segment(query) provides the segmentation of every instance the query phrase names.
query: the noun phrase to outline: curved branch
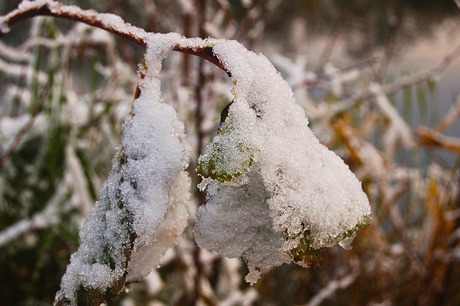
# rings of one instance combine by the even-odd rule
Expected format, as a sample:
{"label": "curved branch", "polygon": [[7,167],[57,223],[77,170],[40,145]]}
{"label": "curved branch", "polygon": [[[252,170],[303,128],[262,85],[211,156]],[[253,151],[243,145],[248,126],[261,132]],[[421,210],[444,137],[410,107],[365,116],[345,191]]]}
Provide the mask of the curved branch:
{"label": "curved branch", "polygon": [[[39,0],[35,1],[24,1],[19,4],[18,8],[4,16],[0,16],[0,37],[8,33],[11,27],[20,22],[38,16],[49,16],[82,22],[92,26],[98,27],[114,34],[116,34],[141,46],[146,47],[148,33],[143,29],[132,25],[126,22],[120,17],[116,15],[108,13],[99,13],[94,10],[84,10],[76,6],[70,5],[65,5],[55,1],[49,0]],[[198,56],[212,63],[225,71],[230,76],[230,72],[219,60],[212,52],[212,48],[206,47],[196,47],[184,46],[177,44],[172,50]]]}

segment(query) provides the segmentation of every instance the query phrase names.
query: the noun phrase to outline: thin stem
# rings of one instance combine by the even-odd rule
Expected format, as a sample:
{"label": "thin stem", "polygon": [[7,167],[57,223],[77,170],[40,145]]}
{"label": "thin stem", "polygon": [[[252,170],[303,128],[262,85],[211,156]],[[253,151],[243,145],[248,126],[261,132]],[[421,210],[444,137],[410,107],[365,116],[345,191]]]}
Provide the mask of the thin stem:
{"label": "thin stem", "polygon": [[[196,125],[198,142],[197,147],[197,157],[202,154],[204,138],[205,138],[205,133],[203,129],[203,123],[204,119],[203,106],[204,101],[203,96],[203,92],[205,81],[204,62],[200,59],[198,70],[198,83],[196,84],[195,91],[197,105],[196,110]],[[201,250],[195,242],[194,257],[195,270],[194,285],[194,290],[192,298],[192,305],[197,305],[200,297],[201,283],[201,279],[203,271],[203,267],[201,261]],[[206,32],[204,26],[206,19],[206,0],[196,0],[198,22],[200,22],[198,31],[201,38],[205,38]],[[200,192],[198,196],[198,206],[205,202],[204,192]]]}
{"label": "thin stem", "polygon": [[[25,1],[20,4],[19,7],[6,15],[0,17],[0,37],[8,33],[11,27],[25,20],[38,16],[49,16],[82,22],[92,26],[98,27],[112,33],[127,39],[141,46],[146,47],[148,33],[143,29],[132,25],[126,22],[117,15],[106,13],[99,13],[94,10],[84,10],[72,5],[66,5],[50,0],[39,0],[37,1]],[[213,53],[212,48],[184,46],[178,43],[172,50],[198,56],[212,63],[222,69],[229,75],[232,75]]]}

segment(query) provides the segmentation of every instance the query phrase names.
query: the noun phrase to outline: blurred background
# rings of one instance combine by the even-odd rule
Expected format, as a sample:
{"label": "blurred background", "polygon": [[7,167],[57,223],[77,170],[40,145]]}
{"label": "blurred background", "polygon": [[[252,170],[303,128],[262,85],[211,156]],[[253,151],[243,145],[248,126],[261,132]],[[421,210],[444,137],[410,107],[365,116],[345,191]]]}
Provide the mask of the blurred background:
{"label": "blurred background", "polygon": [[[273,268],[253,288],[243,281],[247,268],[238,259],[227,259],[196,247],[193,238],[194,213],[205,197],[192,187],[194,197],[189,206],[190,224],[179,244],[164,256],[161,266],[140,283],[131,284],[126,293],[109,301],[109,305],[460,305],[460,158],[460,11],[453,0],[390,0],[386,1],[334,0],[128,0],[97,1],[83,0],[63,2],[116,14],[132,24],[154,32],[177,32],[187,36],[236,39],[252,50],[265,54],[292,87],[298,103],[304,107],[312,129],[322,142],[342,157],[361,181],[371,203],[373,218],[370,226],[358,233],[350,251],[335,247],[323,251],[320,268],[307,269],[291,264]],[[36,18],[15,26],[0,42],[0,305],[49,305],[53,301],[71,254],[79,247],[78,231],[97,199],[100,186],[107,176],[120,135],[121,122],[130,109],[138,79],[136,71],[143,58],[143,48],[98,29],[74,22],[49,18]],[[232,83],[221,69],[194,57],[174,52],[165,62],[162,74],[163,98],[176,107],[194,150],[189,173],[198,182],[195,172],[197,156],[216,133],[222,109],[231,101]],[[19,0],[0,1],[1,16],[17,7]]]}

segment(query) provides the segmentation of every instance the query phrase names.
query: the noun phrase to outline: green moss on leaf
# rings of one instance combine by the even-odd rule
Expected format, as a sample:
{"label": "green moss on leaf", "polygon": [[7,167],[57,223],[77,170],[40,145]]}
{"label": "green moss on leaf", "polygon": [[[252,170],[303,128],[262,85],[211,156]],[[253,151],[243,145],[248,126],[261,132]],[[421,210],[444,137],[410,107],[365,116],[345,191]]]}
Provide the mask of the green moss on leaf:
{"label": "green moss on leaf", "polygon": [[236,147],[238,156],[231,156],[225,149],[225,145],[220,142],[214,142],[207,151],[207,154],[202,156],[198,161],[197,173],[202,176],[207,178],[211,178],[220,182],[227,182],[247,172],[252,165],[253,161],[253,155],[251,151],[251,148],[242,144],[237,144]]}
{"label": "green moss on leaf", "polygon": [[222,183],[227,182],[247,172],[253,164],[254,158],[254,150],[252,147],[242,135],[244,133],[235,121],[229,111],[234,102],[230,102],[223,110],[221,114],[221,122],[218,134],[207,148],[204,154],[198,160],[197,173],[206,178],[211,178]]}
{"label": "green moss on leaf", "polygon": [[[296,247],[292,249],[288,252],[293,261],[297,263],[302,262],[308,266],[317,266],[319,262],[320,248],[313,248],[314,243],[314,239],[311,234],[310,230],[307,229],[302,231],[298,234],[294,236],[290,236],[285,229],[284,236],[286,241],[296,240],[300,237],[299,243]],[[354,237],[358,231],[364,228],[370,224],[371,219],[371,215],[366,215],[352,228],[333,238],[325,244],[332,244],[337,243],[347,238]],[[302,228],[306,228],[304,224],[302,224]]]}
{"label": "green moss on leaf", "polygon": [[317,267],[319,264],[320,254],[320,250],[312,248],[312,240],[309,229],[303,232],[303,233],[299,243],[297,246],[289,251],[289,254],[295,263],[303,262],[305,264],[309,267]]}
{"label": "green moss on leaf", "polygon": [[346,231],[340,235],[338,237],[336,240],[341,241],[347,238],[354,237],[358,231],[364,228],[370,224],[371,219],[371,215],[365,215],[356,226],[351,229]]}

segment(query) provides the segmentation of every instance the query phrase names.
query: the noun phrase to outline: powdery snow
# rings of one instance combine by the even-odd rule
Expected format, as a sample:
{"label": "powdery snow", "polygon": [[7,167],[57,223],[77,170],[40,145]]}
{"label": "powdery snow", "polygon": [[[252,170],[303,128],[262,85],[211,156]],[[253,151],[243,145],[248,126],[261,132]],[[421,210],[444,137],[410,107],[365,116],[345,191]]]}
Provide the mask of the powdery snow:
{"label": "powdery snow", "polygon": [[[308,121],[302,108],[295,103],[291,89],[265,57],[249,51],[236,41],[187,39],[177,34],[147,34],[146,68],[145,76],[140,82],[141,95],[134,102],[131,114],[124,120],[122,141],[108,179],[101,191],[100,200],[80,232],[81,246],[71,259],[55,300],[76,302],[76,291],[81,287],[105,292],[109,288],[121,289],[125,281],[136,281],[146,276],[159,262],[161,255],[174,244],[186,226],[187,215],[185,206],[189,198],[190,180],[183,170],[188,166],[188,148],[184,143],[184,125],[177,120],[175,109],[161,101],[159,75],[162,60],[176,44],[193,48],[212,47],[215,54],[232,74],[234,99],[219,132],[199,159],[198,171],[205,178],[200,186],[208,189],[207,203],[198,209],[195,234],[198,245],[231,258],[242,258],[248,265],[250,272],[246,278],[248,282],[255,283],[261,274],[273,267],[293,260],[300,265],[308,265],[316,249],[340,244],[347,247],[358,230],[370,221],[370,206],[359,181],[339,157],[320,143],[308,127]],[[120,23],[112,17],[104,16],[107,23]]]}
{"label": "powdery snow", "polygon": [[65,301],[75,305],[77,290],[82,287],[86,290],[95,288],[102,293],[109,289],[118,290],[122,288],[128,267],[132,269],[127,276],[127,280],[137,280],[148,274],[155,266],[165,251],[172,246],[185,228],[187,216],[185,205],[189,197],[189,177],[183,172],[188,165],[188,148],[184,142],[185,137],[183,123],[178,121],[175,110],[170,105],[163,103],[160,97],[160,82],[158,78],[162,60],[171,50],[177,35],[152,35],[147,47],[145,76],[140,83],[141,95],[134,101],[131,114],[124,121],[121,145],[113,162],[112,170],[107,181],[102,188],[99,201],[80,231],[81,246],[73,256],[61,283],[61,290],[57,293],[56,301]]}
{"label": "powdery snow", "polygon": [[308,127],[308,121],[302,108],[295,103],[292,91],[265,56],[248,51],[236,41],[212,40],[214,53],[231,73],[235,85],[233,89],[234,98],[220,132],[208,146],[204,154],[200,157],[198,170],[208,185],[208,202],[198,210],[195,233],[197,242],[201,247],[216,251],[228,257],[240,257],[247,262],[250,270],[247,280],[253,283],[257,281],[259,272],[292,260],[299,264],[308,266],[317,249],[335,245],[340,242],[345,248],[358,230],[370,221],[370,206],[360,183],[344,162],[334,153],[321,144]]}

